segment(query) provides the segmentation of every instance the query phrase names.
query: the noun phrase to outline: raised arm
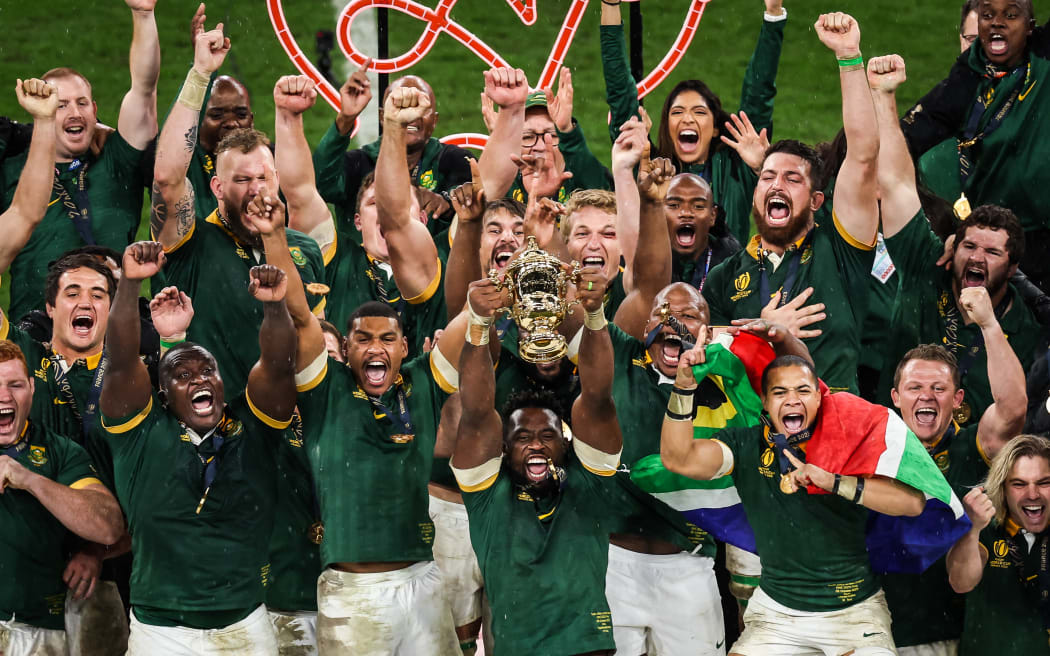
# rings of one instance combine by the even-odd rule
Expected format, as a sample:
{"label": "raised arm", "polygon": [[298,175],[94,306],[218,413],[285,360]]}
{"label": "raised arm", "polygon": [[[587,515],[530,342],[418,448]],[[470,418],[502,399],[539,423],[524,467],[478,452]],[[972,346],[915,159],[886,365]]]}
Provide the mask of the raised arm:
{"label": "raised arm", "polygon": [[989,556],[982,547],[979,539],[981,531],[988,525],[995,514],[995,508],[982,487],[977,487],[969,491],[962,501],[966,512],[972,523],[970,530],[953,545],[946,556],[946,566],[951,586],[956,593],[965,594],[974,589],[981,580]]}
{"label": "raised arm", "polygon": [[[605,454],[615,454],[617,458],[622,449],[623,441],[612,395],[614,353],[604,313],[604,292],[608,282],[601,274],[601,268],[589,267],[582,274],[577,290],[578,297],[586,314],[579,352],[579,373],[581,390],[572,407],[572,420],[575,438],[584,444]],[[608,469],[616,469],[619,463],[610,461]]]}
{"label": "raised arm", "polygon": [[255,407],[267,416],[280,422],[290,421],[295,407],[296,399],[295,377],[296,369],[296,330],[284,300],[289,284],[286,274],[272,263],[254,267],[250,271],[250,291],[255,299],[263,303],[264,311],[259,335],[260,357],[248,376],[247,391]]}
{"label": "raised arm", "polygon": [[285,209],[279,198],[258,195],[254,198],[247,208],[246,216],[261,236],[267,263],[275,266],[285,273],[287,289],[283,297],[295,328],[297,339],[297,344],[295,360],[297,373],[313,364],[320,355],[327,352],[323,333],[318,319],[311,311],[302,282],[289,250],[285,229]]}
{"label": "raised arm", "polygon": [[[606,99],[610,112],[609,129],[611,140],[615,143],[619,135],[622,124],[638,112],[639,102],[636,83],[631,74],[627,58],[627,51],[622,24],[620,3],[603,2],[601,6],[600,31],[600,42],[602,67],[605,84]],[[619,187],[618,180],[615,186]]]}
{"label": "raised arm", "polygon": [[[317,95],[315,83],[308,76],[284,76],[277,81],[273,92],[276,111],[275,130],[275,159],[281,190],[288,203],[289,227],[314,237],[324,253],[335,239],[334,222],[326,204],[316,189],[312,155],[303,129],[303,113],[314,105]],[[326,239],[314,234],[315,229],[329,222],[333,228],[325,235]]]}
{"label": "raised arm", "polygon": [[196,34],[194,63],[188,74],[177,101],[172,107],[158,140],[154,168],[154,180],[152,189],[151,234],[168,249],[178,245],[193,228],[195,221],[195,193],[211,193],[207,190],[195,190],[185,177],[198,139],[198,120],[211,74],[222,64],[230,47],[230,40],[224,37],[221,23],[213,30]]}
{"label": "raised arm", "polygon": [[693,420],[695,413],[695,394],[698,384],[693,372],[693,367],[704,362],[708,328],[704,325],[701,329],[694,347],[680,356],[674,387],[663,421],[661,432],[661,461],[669,471],[698,480],[708,480],[719,477],[731,470],[733,463],[730,452],[716,440],[704,439],[694,439]]}
{"label": "raised arm", "polygon": [[966,315],[977,323],[983,336],[988,362],[987,372],[989,385],[993,396],[993,404],[986,408],[979,422],[977,434],[981,449],[987,458],[992,459],[1008,441],[1019,434],[1023,429],[1027,407],[1027,398],[1025,374],[1019,359],[1010,345],[995,315],[991,300],[985,287],[969,287],[960,292],[959,304]]}
{"label": "raised arm", "polygon": [[42,220],[46,212],[53,184],[55,155],[55,139],[54,120],[58,99],[53,87],[40,79],[17,80],[15,90],[19,103],[33,118],[34,127],[26,162],[10,205],[0,216],[0,226],[5,237],[0,241],[0,271],[6,271],[10,264],[28,241],[34,229]]}
{"label": "raised arm", "polygon": [[747,114],[756,131],[767,130],[771,133],[776,84],[775,86],[783,44],[787,13],[784,9],[782,0],[764,0],[765,11],[759,36],[745,72],[742,86],[740,112]]}
{"label": "raised arm", "polygon": [[471,158],[470,166],[473,181],[460,185],[451,191],[450,197],[456,216],[456,231],[447,262],[444,289],[448,320],[451,321],[464,307],[469,286],[472,281],[481,279],[487,272],[483,272],[480,262],[481,237],[486,203],[478,162]]}
{"label": "raised arm", "polygon": [[915,177],[915,169],[898,118],[895,91],[906,79],[905,61],[898,55],[889,55],[871,59],[868,64],[868,81],[874,104],[879,133],[878,175],[883,235],[888,238],[896,234],[905,227],[921,208]]}
{"label": "raised arm", "polygon": [[154,14],[155,0],[124,0],[133,13],[133,34],[129,57],[130,63],[131,87],[122,101],[117,124],[118,131],[128,144],[138,150],[144,150],[158,133],[157,100],[157,85],[160,67],[160,49],[158,31]]}
{"label": "raised arm", "polygon": [[650,161],[643,159],[640,165],[637,187],[639,191],[640,203],[639,237],[634,260],[631,264],[634,287],[617,311],[614,321],[621,329],[638,339],[644,340],[645,328],[654,298],[671,281],[671,256],[670,241],[662,205],[670,180],[674,175],[674,167],[665,157]]}
{"label": "raised arm", "polygon": [[638,243],[640,216],[640,200],[634,172],[643,157],[649,158],[650,145],[645,127],[639,119],[633,117],[619,126],[619,135],[614,142],[611,153],[617,212],[616,233],[627,268],[624,273],[624,287],[628,292],[634,288],[633,278],[635,255]]}
{"label": "raised arm", "polygon": [[814,26],[823,44],[833,51],[838,61],[842,96],[843,124],[847,141],[847,154],[836,181],[834,196],[834,213],[840,227],[855,241],[869,246],[875,243],[879,215],[877,198],[878,186],[876,179],[879,150],[879,135],[871,93],[868,87],[861,57],[859,24],[851,16],[841,13],[823,14]]}
{"label": "raised arm", "polygon": [[494,313],[502,304],[502,293],[489,280],[485,279],[471,283],[468,302],[469,324],[458,362],[461,385],[460,401],[462,409],[457,440],[451,461],[453,466],[459,470],[472,469],[500,456],[502,452],[502,423],[495,407],[495,379],[493,363],[489,350],[489,329],[494,320]]}
{"label": "raised arm", "polygon": [[398,289],[406,300],[421,296],[431,287],[439,273],[439,263],[436,247],[428,230],[413,212],[413,191],[406,156],[405,136],[409,124],[421,118],[431,106],[429,96],[417,88],[405,86],[393,90],[387,97],[384,106],[384,134],[376,163],[375,194],[379,224],[388,247],[390,263]]}
{"label": "raised arm", "polygon": [[100,407],[103,414],[112,418],[126,417],[147,407],[151,399],[152,388],[148,370],[139,356],[140,336],[141,329],[138,307],[138,296],[142,281],[155,275],[161,268],[164,262],[163,246],[157,242],[137,242],[128,246],[123,254],[122,274],[118,282],[117,291],[110,310],[106,335],[107,370],[104,377],[100,400]]}
{"label": "raised arm", "polygon": [[510,156],[520,154],[521,133],[524,125],[524,107],[529,91],[524,72],[520,69],[494,68],[484,73],[485,93],[499,108],[494,126],[479,162],[486,197],[492,199],[503,197],[512,184],[519,169]]}
{"label": "raised arm", "polygon": [[5,488],[20,489],[30,493],[57,519],[69,530],[87,540],[105,545],[115,544],[124,533],[124,520],[118,503],[111,493],[98,482],[76,489],[31,471],[10,457],[0,455],[0,494],[5,493]]}

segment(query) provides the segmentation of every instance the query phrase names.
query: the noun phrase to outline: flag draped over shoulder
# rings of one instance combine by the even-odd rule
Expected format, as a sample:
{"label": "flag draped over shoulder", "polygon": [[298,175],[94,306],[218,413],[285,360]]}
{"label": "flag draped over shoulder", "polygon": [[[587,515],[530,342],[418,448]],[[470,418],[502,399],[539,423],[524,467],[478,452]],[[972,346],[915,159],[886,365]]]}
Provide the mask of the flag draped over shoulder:
{"label": "flag draped over shoulder", "polygon": [[[919,440],[893,411],[846,393],[829,394],[822,384],[821,409],[813,436],[806,444],[806,461],[831,472],[860,476],[877,475],[895,479],[925,493],[926,507],[919,517],[895,517],[871,511],[867,531],[867,544],[872,566],[876,572],[921,572],[946,552],[971,526],[961,503]],[[708,439],[724,427],[754,427],[761,423],[761,402],[758,395],[761,373],[773,358],[772,348],[758,337],[743,332],[734,338],[726,336],[708,346],[706,362],[693,368],[698,381],[710,375],[729,400],[718,409],[700,408],[694,423],[694,438]],[[688,519],[721,540],[755,552],[755,539],[730,476],[713,481],[696,481],[665,470],[658,456],[650,456],[635,465],[631,476],[639,486],[683,513]],[[827,494],[824,490],[809,485],[809,494]]]}

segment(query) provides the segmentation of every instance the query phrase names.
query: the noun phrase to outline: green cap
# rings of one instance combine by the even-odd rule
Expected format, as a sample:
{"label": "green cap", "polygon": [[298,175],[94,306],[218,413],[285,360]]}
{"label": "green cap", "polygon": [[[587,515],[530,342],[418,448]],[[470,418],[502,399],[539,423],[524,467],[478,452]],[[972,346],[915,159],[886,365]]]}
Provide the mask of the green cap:
{"label": "green cap", "polygon": [[525,109],[539,106],[540,107],[547,107],[547,102],[545,93],[541,90],[530,92],[527,97],[525,105]]}

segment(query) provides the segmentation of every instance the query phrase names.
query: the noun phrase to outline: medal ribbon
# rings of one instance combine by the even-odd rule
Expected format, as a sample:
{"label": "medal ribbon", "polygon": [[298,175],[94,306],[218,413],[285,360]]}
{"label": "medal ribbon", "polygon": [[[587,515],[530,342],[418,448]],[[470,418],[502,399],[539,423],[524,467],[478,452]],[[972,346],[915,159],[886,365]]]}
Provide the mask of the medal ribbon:
{"label": "medal ribbon", "polygon": [[789,450],[795,457],[804,462],[806,457],[804,452],[799,446],[808,441],[812,436],[812,429],[806,429],[790,436],[778,433],[773,433],[771,429],[766,439],[772,442],[775,448],[781,475],[782,477],[788,474],[795,469],[794,465],[788,459],[784,454],[784,450]]}
{"label": "medal ribbon", "polygon": [[706,282],[707,277],[710,270],[713,248],[709,245],[706,250],[706,259],[702,277],[700,273],[700,268],[698,264],[700,257],[697,258],[697,264],[694,269],[691,284],[695,288],[701,293]]}
{"label": "medal ribbon", "polygon": [[[84,439],[90,434],[98,409],[103,380],[108,363],[104,350],[96,369],[88,397],[88,402],[83,413],[80,412],[76,398],[72,390],[67,371],[60,365],[65,362],[61,356],[52,352],[50,358],[56,387],[70,408],[75,418],[81,425]],[[69,369],[76,365],[75,361]]]}
{"label": "medal ribbon", "polygon": [[[802,258],[806,248],[810,246],[815,231],[811,228],[799,248],[790,248],[784,252],[786,257],[788,253],[796,252],[798,256],[792,257],[788,267],[788,272],[781,289],[783,290],[778,307],[783,307],[795,294],[795,284]],[[766,254],[764,250],[760,250],[759,257],[760,285],[760,299],[764,306],[771,297],[769,278],[765,264]]]}
{"label": "medal ribbon", "polygon": [[86,174],[88,167],[88,162],[77,159],[70,163],[67,172],[80,168],[74,176],[74,190],[72,196],[60,180],[60,172],[56,166],[53,182],[53,190],[64,207],[78,234],[86,245],[96,245],[91,226],[90,201],[86,189]]}
{"label": "medal ribbon", "polygon": [[389,418],[394,425],[395,434],[412,435],[414,434],[408,405],[403,383],[399,382],[397,386],[396,400],[397,412],[392,411],[376,397],[370,395],[366,395],[373,408],[374,416],[378,419],[385,417]]}

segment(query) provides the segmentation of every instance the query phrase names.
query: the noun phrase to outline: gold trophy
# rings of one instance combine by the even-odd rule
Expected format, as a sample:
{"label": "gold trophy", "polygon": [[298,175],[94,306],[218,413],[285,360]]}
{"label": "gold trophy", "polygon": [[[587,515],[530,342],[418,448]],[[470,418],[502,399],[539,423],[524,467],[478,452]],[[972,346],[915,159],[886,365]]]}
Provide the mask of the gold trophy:
{"label": "gold trophy", "polygon": [[545,363],[557,360],[567,353],[566,339],[555,330],[571,307],[580,301],[565,301],[569,282],[578,283],[580,276],[580,265],[574,260],[571,273],[565,272],[559,259],[540,249],[534,236],[528,236],[524,251],[507,267],[503,281],[498,280],[496,269],[489,270],[489,278],[499,289],[506,288],[511,292],[511,306],[507,310],[518,326],[522,333],[519,339],[519,353],[523,360],[534,363]]}

